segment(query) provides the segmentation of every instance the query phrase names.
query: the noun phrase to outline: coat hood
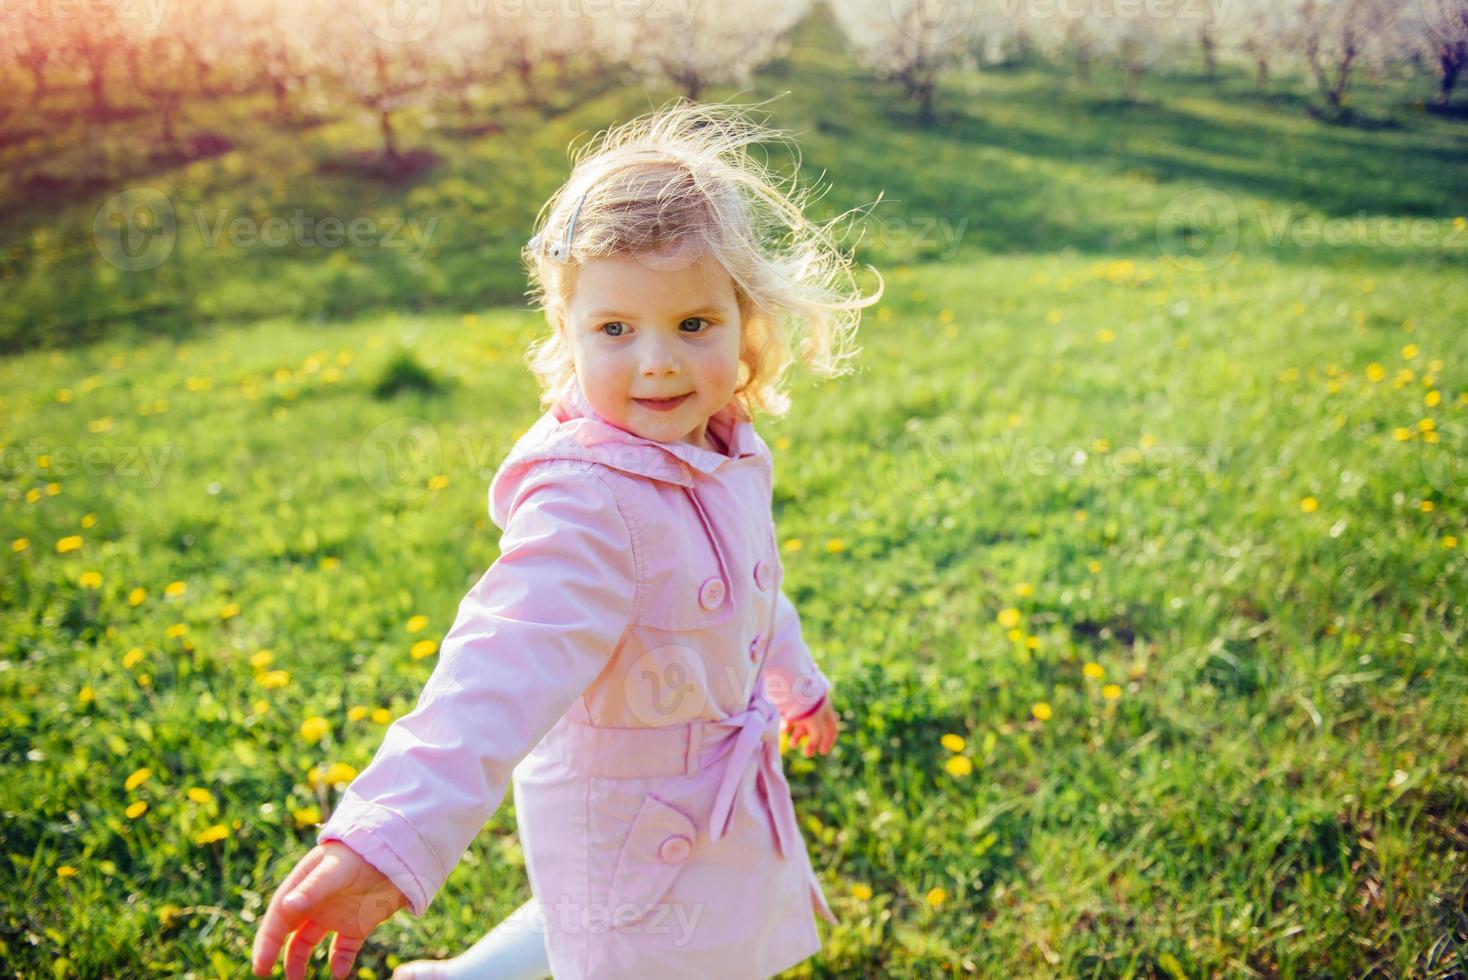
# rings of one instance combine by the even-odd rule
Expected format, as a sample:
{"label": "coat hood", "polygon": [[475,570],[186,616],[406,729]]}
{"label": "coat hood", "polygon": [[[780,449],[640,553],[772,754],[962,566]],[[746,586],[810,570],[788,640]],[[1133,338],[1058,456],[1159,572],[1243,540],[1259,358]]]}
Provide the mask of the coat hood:
{"label": "coat hood", "polygon": [[729,456],[683,442],[665,443],[641,437],[606,420],[587,402],[578,385],[573,384],[570,394],[558,400],[518,440],[492,479],[489,490],[490,519],[503,531],[520,482],[535,462],[560,459],[598,463],[630,474],[683,486],[694,486],[695,472],[712,473],[721,467],[749,456],[768,457],[768,448],[734,398],[708,420],[708,428],[728,446]]}

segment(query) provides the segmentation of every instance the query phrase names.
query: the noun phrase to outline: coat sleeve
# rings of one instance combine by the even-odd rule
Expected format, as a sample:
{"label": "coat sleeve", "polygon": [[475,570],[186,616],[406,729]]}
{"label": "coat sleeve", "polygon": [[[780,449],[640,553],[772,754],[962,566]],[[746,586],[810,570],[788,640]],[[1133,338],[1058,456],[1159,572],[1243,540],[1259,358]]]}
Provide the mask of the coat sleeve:
{"label": "coat sleeve", "polygon": [[811,713],[817,708],[830,690],[830,681],[814,663],[809,647],[803,640],[799,616],[795,607],[781,588],[777,590],[773,632],[765,667],[766,693],[784,721],[792,721]]}
{"label": "coat sleeve", "polygon": [[471,841],[502,802],[513,770],[609,663],[631,622],[637,579],[629,530],[610,487],[592,471],[542,465],[533,469],[516,489],[500,543],[500,556],[464,597],[414,709],[390,725],[371,763],[352,781],[316,841],[339,840],[381,871],[405,894],[411,914],[421,917]]}

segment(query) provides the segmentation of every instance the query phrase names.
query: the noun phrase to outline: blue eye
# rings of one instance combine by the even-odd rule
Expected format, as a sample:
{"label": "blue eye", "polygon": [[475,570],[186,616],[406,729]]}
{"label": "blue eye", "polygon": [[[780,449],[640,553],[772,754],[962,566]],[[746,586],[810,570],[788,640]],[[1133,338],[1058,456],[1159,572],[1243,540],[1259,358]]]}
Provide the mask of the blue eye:
{"label": "blue eye", "polygon": [[709,322],[700,317],[691,317],[684,320],[680,326],[684,325],[690,322]]}
{"label": "blue eye", "polygon": [[[619,322],[614,321],[605,323],[597,328],[598,332],[603,332],[605,327],[612,326],[620,328],[624,326]],[[608,334],[606,335],[616,337],[621,335],[620,332],[613,334]]]}

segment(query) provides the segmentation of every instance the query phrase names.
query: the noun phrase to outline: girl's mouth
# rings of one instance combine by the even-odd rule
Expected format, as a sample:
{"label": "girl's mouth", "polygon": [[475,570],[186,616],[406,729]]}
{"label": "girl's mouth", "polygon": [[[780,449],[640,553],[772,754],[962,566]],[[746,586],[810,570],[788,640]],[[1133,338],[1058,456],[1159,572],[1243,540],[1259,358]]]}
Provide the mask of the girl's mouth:
{"label": "girl's mouth", "polygon": [[634,399],[639,405],[650,410],[662,412],[669,411],[679,406],[689,397],[690,393],[670,399]]}

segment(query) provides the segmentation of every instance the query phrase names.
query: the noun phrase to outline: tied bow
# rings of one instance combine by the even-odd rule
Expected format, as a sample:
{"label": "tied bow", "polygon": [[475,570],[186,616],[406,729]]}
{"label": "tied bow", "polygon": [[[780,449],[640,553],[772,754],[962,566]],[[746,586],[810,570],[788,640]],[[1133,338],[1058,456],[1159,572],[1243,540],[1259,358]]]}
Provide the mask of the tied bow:
{"label": "tied bow", "polygon": [[789,787],[780,765],[778,731],[775,724],[778,717],[775,706],[761,697],[745,710],[713,724],[720,727],[731,727],[737,731],[713,805],[709,831],[712,840],[717,841],[727,832],[736,793],[751,762],[757,762],[756,781],[762,803],[770,819],[782,858],[788,858],[797,851],[798,835]]}

